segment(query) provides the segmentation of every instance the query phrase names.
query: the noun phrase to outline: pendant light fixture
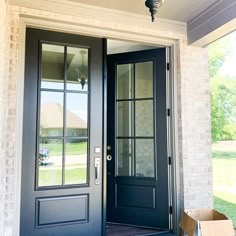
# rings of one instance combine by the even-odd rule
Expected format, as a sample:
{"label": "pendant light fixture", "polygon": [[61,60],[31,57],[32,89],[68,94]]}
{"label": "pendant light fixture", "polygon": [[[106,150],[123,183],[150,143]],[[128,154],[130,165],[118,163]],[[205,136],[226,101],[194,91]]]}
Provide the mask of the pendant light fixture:
{"label": "pendant light fixture", "polygon": [[157,13],[158,10],[161,6],[164,1],[165,0],[146,0],[145,3],[146,7],[148,7],[151,14],[152,22],[156,21],[155,20],[155,17]]}

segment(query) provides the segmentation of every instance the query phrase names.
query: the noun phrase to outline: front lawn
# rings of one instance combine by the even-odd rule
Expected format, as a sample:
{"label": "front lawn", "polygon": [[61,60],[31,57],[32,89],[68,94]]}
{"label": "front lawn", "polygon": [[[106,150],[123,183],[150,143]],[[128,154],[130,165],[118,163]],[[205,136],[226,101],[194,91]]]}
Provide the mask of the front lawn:
{"label": "front lawn", "polygon": [[221,212],[226,214],[229,218],[233,220],[234,228],[236,228],[236,142],[219,142],[212,145],[213,165],[213,171],[214,193],[214,207]]}

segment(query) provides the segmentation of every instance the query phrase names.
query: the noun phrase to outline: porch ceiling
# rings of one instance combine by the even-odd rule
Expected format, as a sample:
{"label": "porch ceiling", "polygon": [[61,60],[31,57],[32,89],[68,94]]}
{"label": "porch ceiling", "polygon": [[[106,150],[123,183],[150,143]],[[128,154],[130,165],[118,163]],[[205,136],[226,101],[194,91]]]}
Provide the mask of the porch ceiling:
{"label": "porch ceiling", "polygon": [[[176,21],[189,22],[210,6],[218,0],[197,0],[199,1],[193,0],[165,0],[163,6],[159,9],[158,16],[162,18]],[[88,0],[68,0],[71,1],[91,5],[101,7],[118,10],[130,12],[145,15],[149,15],[148,8],[145,7],[145,0]]]}

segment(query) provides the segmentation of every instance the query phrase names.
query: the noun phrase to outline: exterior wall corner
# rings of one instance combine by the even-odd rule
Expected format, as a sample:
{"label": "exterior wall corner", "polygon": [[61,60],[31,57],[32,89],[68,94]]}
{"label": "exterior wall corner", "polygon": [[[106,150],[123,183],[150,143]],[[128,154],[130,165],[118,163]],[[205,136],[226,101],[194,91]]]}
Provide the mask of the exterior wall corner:
{"label": "exterior wall corner", "polygon": [[213,208],[213,185],[212,170],[211,147],[210,100],[210,82],[208,74],[208,52],[207,48],[188,46],[186,41],[180,40],[179,39],[177,53],[177,86],[178,108],[178,130],[179,138],[178,142],[179,148],[180,176],[182,183],[181,189],[182,193],[182,198],[181,199],[183,208]]}

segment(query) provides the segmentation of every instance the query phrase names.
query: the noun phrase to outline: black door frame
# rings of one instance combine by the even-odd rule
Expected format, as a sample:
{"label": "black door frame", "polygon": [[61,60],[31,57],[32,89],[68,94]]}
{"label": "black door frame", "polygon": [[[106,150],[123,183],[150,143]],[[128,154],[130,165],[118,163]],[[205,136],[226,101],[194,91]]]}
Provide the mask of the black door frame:
{"label": "black door frame", "polygon": [[102,185],[102,190],[103,194],[102,199],[102,228],[103,236],[106,236],[106,230],[107,212],[106,214],[107,206],[106,208],[107,202],[107,158],[106,160],[107,154],[107,98],[107,87],[108,89],[107,82],[107,38],[103,38],[103,156]]}

